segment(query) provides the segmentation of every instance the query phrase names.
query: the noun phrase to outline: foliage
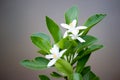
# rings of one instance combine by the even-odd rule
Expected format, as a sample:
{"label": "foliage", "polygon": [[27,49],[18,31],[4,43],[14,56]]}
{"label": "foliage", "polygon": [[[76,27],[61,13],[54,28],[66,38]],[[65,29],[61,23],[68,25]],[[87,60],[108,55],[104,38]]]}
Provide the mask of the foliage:
{"label": "foliage", "polygon": [[[31,39],[34,45],[35,44],[39,49],[39,53],[44,56],[41,57],[36,57],[35,59],[31,60],[25,60],[21,61],[21,65],[22,65],[27,68],[35,70],[41,70],[53,67],[56,69],[56,72],[54,72],[50,73],[51,76],[57,78],[63,78],[66,80],[99,80],[99,78],[96,74],[91,71],[90,66],[86,66],[87,61],[89,60],[90,56],[93,52],[102,48],[104,46],[100,44],[96,44],[96,43],[98,40],[97,38],[91,35],[88,35],[89,30],[102,20],[106,15],[107,14],[96,14],[88,18],[86,22],[84,24],[84,29],[78,29],[79,27],[77,28],[78,22],[78,16],[79,12],[77,7],[73,6],[73,7],[66,11],[65,14],[65,26],[71,26],[75,25],[77,27],[71,28],[68,30],[66,30],[65,35],[67,32],[67,37],[63,37],[60,28],[57,23],[47,16],[46,17],[46,24],[49,31],[52,37],[53,37],[54,43],[51,43],[50,37],[47,35],[43,33],[36,33],[31,35]],[[39,79],[42,80],[51,80],[45,75],[39,75]],[[53,65],[50,67],[47,66],[49,62],[50,65],[52,63]],[[86,42],[80,42],[79,38],[80,39],[82,39]],[[54,65],[53,62],[51,60],[53,57],[54,59]],[[50,59],[47,58],[47,57],[52,58]],[[79,31],[77,34],[76,31]],[[73,22],[77,21],[76,22],[76,23]],[[54,44],[54,48],[53,46]],[[63,54],[60,54],[61,53]]]}

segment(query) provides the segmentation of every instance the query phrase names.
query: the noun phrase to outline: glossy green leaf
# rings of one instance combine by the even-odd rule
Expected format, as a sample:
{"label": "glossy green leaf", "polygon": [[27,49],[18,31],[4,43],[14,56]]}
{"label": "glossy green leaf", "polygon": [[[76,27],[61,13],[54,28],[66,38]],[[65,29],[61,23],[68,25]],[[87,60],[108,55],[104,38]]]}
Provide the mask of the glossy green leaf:
{"label": "glossy green leaf", "polygon": [[83,80],[81,75],[78,73],[74,73],[73,76],[73,80]]}
{"label": "glossy green leaf", "polygon": [[83,80],[100,80],[99,77],[98,77],[91,71],[87,72],[83,77]]}
{"label": "glossy green leaf", "polygon": [[85,66],[81,73],[82,76],[88,73],[91,69],[91,67],[90,66],[86,66],[86,68]]}
{"label": "glossy green leaf", "polygon": [[85,56],[92,53],[92,52],[97,50],[103,48],[103,45],[93,45],[91,46],[85,51],[81,57]]}
{"label": "glossy green leaf", "polygon": [[56,72],[52,72],[50,75],[53,77],[54,77],[58,78],[63,77],[63,76]]}
{"label": "glossy green leaf", "polygon": [[100,80],[99,77],[96,76],[91,70],[90,66],[86,66],[88,67],[84,67],[83,71],[81,73],[83,77],[83,80]]}
{"label": "glossy green leaf", "polygon": [[92,36],[88,35],[87,35],[83,37],[82,38],[87,42],[81,43],[79,43],[77,47],[78,54],[82,49],[83,51],[83,48],[85,48],[94,43],[98,41],[98,39]]}
{"label": "glossy green leaf", "polygon": [[90,56],[90,54],[78,60],[76,67],[76,72],[81,73],[81,72],[83,69]]}
{"label": "glossy green leaf", "polygon": [[46,16],[46,21],[47,27],[53,38],[56,44],[62,37],[62,34],[60,28],[59,27],[53,20]]}
{"label": "glossy green leaf", "polygon": [[37,70],[46,69],[47,67],[48,62],[50,61],[42,57],[37,57],[33,60],[24,60],[20,63],[25,67],[30,69]]}
{"label": "glossy green leaf", "polygon": [[37,52],[43,55],[47,55],[48,53],[47,52],[43,50],[40,50]]}
{"label": "glossy green leaf", "polygon": [[83,80],[82,77],[83,76],[79,73],[74,73],[70,76],[70,80]]}
{"label": "glossy green leaf", "polygon": [[62,75],[69,76],[73,73],[73,71],[72,66],[70,65],[71,64],[64,60],[60,59],[56,62],[55,66],[58,71],[62,73],[64,74]]}
{"label": "glossy green leaf", "polygon": [[49,53],[49,51],[51,47],[50,43],[50,39],[49,36],[45,35],[47,34],[39,33],[35,33],[37,34],[33,34],[31,37],[32,42],[39,48],[42,50],[43,50],[48,53]]}
{"label": "glossy green leaf", "polygon": [[39,79],[42,80],[51,80],[45,75],[39,75]]}
{"label": "glossy green leaf", "polygon": [[42,38],[47,41],[50,42],[50,37],[47,35],[43,33],[35,33],[34,35],[33,33],[31,37],[38,37]]}
{"label": "glossy green leaf", "polygon": [[88,28],[84,30],[83,36],[84,35],[86,35],[91,28],[102,20],[106,15],[107,14],[96,14],[94,15],[89,18],[88,19],[85,23],[84,26],[87,26]]}
{"label": "glossy green leaf", "polygon": [[72,64],[76,62],[78,60],[82,58],[87,55],[91,54],[92,52],[102,48],[104,46],[102,45],[93,45],[89,47],[88,46],[87,50],[86,50],[81,54],[83,55],[78,56],[73,60]]}
{"label": "glossy green leaf", "polygon": [[56,44],[62,49],[67,49],[71,44],[68,38],[68,37],[62,39]]}
{"label": "glossy green leaf", "polygon": [[60,48],[63,49],[67,49],[72,45],[74,46],[79,45],[73,40],[69,40],[69,38],[67,37],[62,39],[57,43]]}
{"label": "glossy green leaf", "polygon": [[83,75],[83,80],[100,80],[99,77],[94,74],[91,70],[90,66],[86,66],[88,67],[84,67],[83,71],[81,73],[82,77]]}
{"label": "glossy green leaf", "polygon": [[67,55],[74,53],[74,48],[77,44],[78,45],[76,41],[72,40],[68,40],[70,39],[67,37],[62,39],[56,44],[62,49],[67,49],[67,50],[63,55],[69,56]]}
{"label": "glossy green leaf", "polygon": [[71,7],[67,12],[66,10],[65,17],[66,23],[69,24],[75,19],[78,21],[78,8],[75,6]]}

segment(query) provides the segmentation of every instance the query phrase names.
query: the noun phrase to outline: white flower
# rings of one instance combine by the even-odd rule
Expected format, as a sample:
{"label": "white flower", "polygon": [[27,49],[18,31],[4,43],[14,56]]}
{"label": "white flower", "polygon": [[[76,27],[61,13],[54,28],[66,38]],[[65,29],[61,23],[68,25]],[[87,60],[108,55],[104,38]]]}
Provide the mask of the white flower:
{"label": "white flower", "polygon": [[82,35],[80,34],[82,33],[78,34],[80,32],[75,33],[77,32],[74,33],[69,35],[73,40],[77,39],[78,40],[81,42],[85,42],[85,40],[78,36]]}
{"label": "white flower", "polygon": [[[68,24],[70,25],[63,23],[61,25],[62,27],[67,29],[67,30],[64,34],[63,38],[68,37],[66,36],[71,36],[72,39],[77,39],[81,42],[85,42],[85,40],[83,40],[83,39],[79,37],[83,32],[82,31],[79,35],[79,30],[86,29],[88,27],[84,26],[76,26],[77,22],[77,20],[73,20],[72,23]],[[73,33],[69,35],[68,33],[70,32]]]}
{"label": "white flower", "polygon": [[51,59],[47,66],[49,67],[55,64],[57,60],[61,57],[62,57],[63,53],[68,49],[65,49],[61,51],[59,51],[59,47],[56,45],[54,45],[53,48],[50,49],[51,54],[44,56],[48,59]]}

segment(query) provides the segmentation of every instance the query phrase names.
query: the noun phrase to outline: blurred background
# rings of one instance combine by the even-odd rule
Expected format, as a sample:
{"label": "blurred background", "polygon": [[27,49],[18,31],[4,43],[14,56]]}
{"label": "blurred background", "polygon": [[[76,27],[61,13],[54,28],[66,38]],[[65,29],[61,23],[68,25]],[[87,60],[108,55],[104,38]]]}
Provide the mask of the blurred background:
{"label": "blurred background", "polygon": [[[47,74],[52,71],[51,70],[33,71],[25,68],[20,65],[20,61],[26,59],[32,59],[37,56],[39,56],[40,55],[36,52],[38,48],[34,46],[31,42],[30,38],[29,38],[32,33],[41,32],[45,32],[43,33],[49,34],[48,29],[47,31],[45,20],[45,16],[48,16],[57,22],[58,24],[59,25],[65,21],[64,18],[64,14],[66,10],[67,10],[74,5],[78,6],[79,10],[80,10],[79,17],[79,25],[83,25],[83,24],[87,19],[90,16],[97,13],[106,13],[107,17],[98,24],[91,30],[89,34],[95,36],[99,39],[99,43],[104,44],[104,48],[93,53],[87,65],[91,65],[92,69],[101,79],[102,80],[120,80],[120,64],[119,60],[120,54],[119,55],[120,42],[119,44],[120,39],[120,35],[119,30],[120,30],[119,26],[120,22],[120,11],[119,7],[120,0],[0,0],[0,80],[38,80],[38,75],[41,74]],[[54,80],[59,80],[57,79],[51,79]],[[62,31],[64,32],[63,28]]]}

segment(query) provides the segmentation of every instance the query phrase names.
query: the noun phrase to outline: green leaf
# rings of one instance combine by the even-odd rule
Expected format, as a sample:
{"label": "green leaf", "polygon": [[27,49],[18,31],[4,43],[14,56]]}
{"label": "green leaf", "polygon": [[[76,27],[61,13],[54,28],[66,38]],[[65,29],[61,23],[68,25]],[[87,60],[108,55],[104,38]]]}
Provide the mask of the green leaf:
{"label": "green leaf", "polygon": [[43,33],[35,33],[34,35],[33,33],[31,37],[38,37],[42,38],[47,41],[50,42],[50,37],[47,35]]}
{"label": "green leaf", "polygon": [[68,37],[62,39],[56,44],[62,49],[67,49],[71,44],[68,38]]}
{"label": "green leaf", "polygon": [[102,48],[104,46],[102,45],[94,45],[90,46],[88,49],[87,47],[87,51],[86,49],[82,54],[82,55],[79,56],[74,59],[72,63],[74,63],[78,60],[82,58],[87,55],[91,54],[92,52]]}
{"label": "green leaf", "polygon": [[82,76],[88,73],[91,69],[91,67],[90,66],[86,66],[86,68],[85,66],[81,73]]}
{"label": "green leaf", "polygon": [[63,49],[67,49],[67,50],[63,55],[63,56],[66,55],[67,56],[73,53],[74,53],[74,47],[78,45],[76,41],[73,40],[69,40],[69,37],[67,37],[62,39],[56,44],[60,47],[59,48]]}
{"label": "green leaf", "polygon": [[53,38],[56,44],[62,37],[62,34],[60,28],[59,27],[53,20],[46,16],[46,21],[47,27]]}
{"label": "green leaf", "polygon": [[40,50],[37,52],[43,55],[47,55],[48,53],[47,52],[43,50]]}
{"label": "green leaf", "polygon": [[99,77],[94,74],[91,70],[90,66],[86,66],[88,67],[85,67],[81,73],[83,77],[83,80],[100,80]]}
{"label": "green leaf", "polygon": [[71,7],[67,12],[66,10],[65,17],[66,23],[69,24],[75,19],[78,21],[78,8],[75,6]]}
{"label": "green leaf", "polygon": [[103,48],[103,45],[93,45],[91,46],[85,51],[81,57],[85,56],[92,53],[92,52],[97,50]]}
{"label": "green leaf", "polygon": [[49,53],[49,51],[51,47],[50,43],[50,39],[49,36],[45,35],[47,34],[39,33],[35,33],[37,34],[33,34],[31,37],[32,42],[39,48],[42,50],[43,50],[48,53]]}
{"label": "green leaf", "polygon": [[52,72],[50,75],[53,77],[59,78],[62,77],[64,77],[56,72]]}
{"label": "green leaf", "polygon": [[83,77],[83,80],[100,80],[99,77],[98,77],[91,71],[87,72]]}
{"label": "green leaf", "polygon": [[76,67],[76,72],[81,73],[84,67],[90,56],[90,54],[78,60]]}
{"label": "green leaf", "polygon": [[81,43],[77,46],[78,52],[78,53],[82,50],[84,49],[82,48],[85,48],[94,43],[98,41],[98,39],[92,36],[88,35],[81,37],[87,42]]}
{"label": "green leaf", "polygon": [[69,40],[69,38],[67,37],[62,39],[57,43],[58,45],[61,49],[68,49],[71,45],[76,46],[78,44],[73,40]]}
{"label": "green leaf", "polygon": [[96,14],[94,15],[89,18],[88,19],[84,24],[84,26],[87,26],[88,28],[84,30],[83,36],[84,35],[86,35],[91,28],[102,20],[106,15],[107,14]]}
{"label": "green leaf", "polygon": [[50,61],[42,57],[37,57],[33,60],[24,60],[21,62],[21,66],[22,65],[27,68],[31,69],[36,70],[46,69],[47,67],[48,62]]}
{"label": "green leaf", "polygon": [[51,80],[45,75],[39,75],[39,79],[42,80]]}
{"label": "green leaf", "polygon": [[82,77],[83,75],[83,80],[100,80],[99,77],[96,76],[91,70],[90,66],[86,66],[88,67],[84,67],[83,71],[81,73]]}
{"label": "green leaf", "polygon": [[73,73],[71,77],[70,75],[70,80],[83,80],[82,77],[83,76],[79,73]]}
{"label": "green leaf", "polygon": [[61,59],[60,59],[58,60],[57,61],[55,65],[56,69],[60,72],[64,74],[62,75],[69,76],[73,73],[73,71],[72,66],[70,65],[71,64],[66,61]]}
{"label": "green leaf", "polygon": [[87,55],[91,54],[92,52],[102,48],[104,46],[102,45],[93,45],[89,47],[88,46],[87,50],[84,51],[81,55],[76,57],[72,62],[73,65],[77,60],[78,60],[82,58]]}

